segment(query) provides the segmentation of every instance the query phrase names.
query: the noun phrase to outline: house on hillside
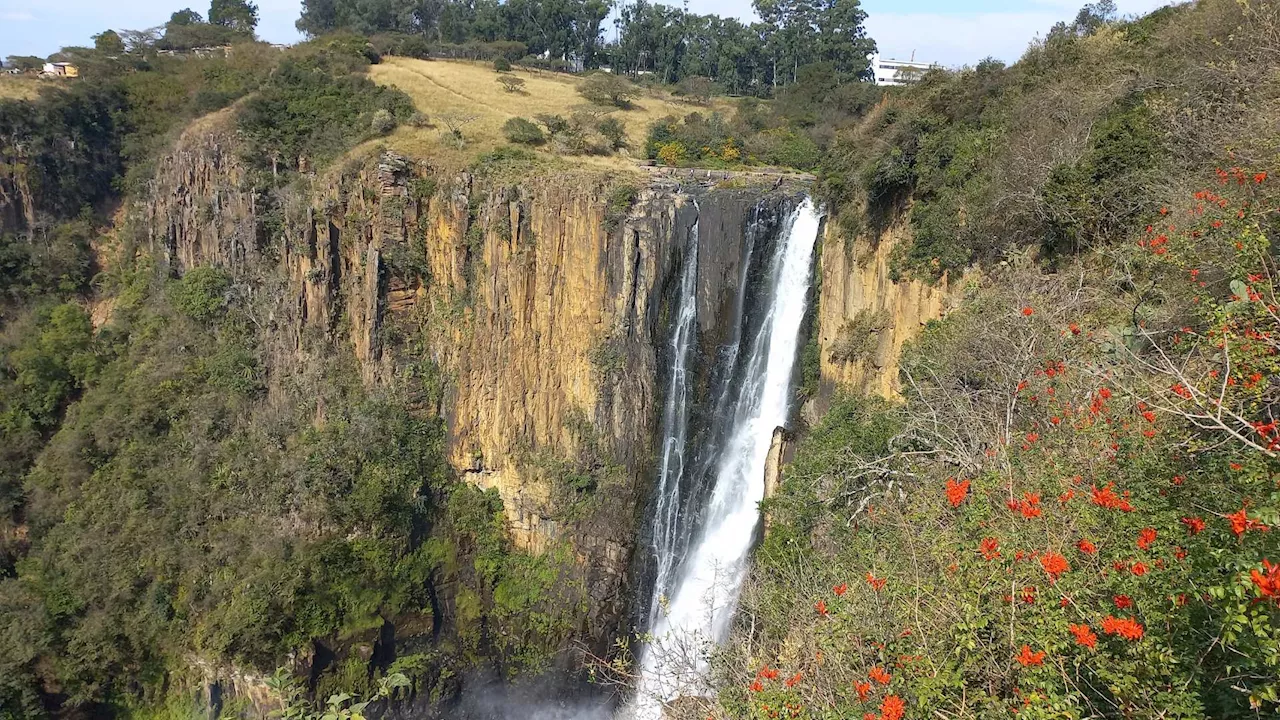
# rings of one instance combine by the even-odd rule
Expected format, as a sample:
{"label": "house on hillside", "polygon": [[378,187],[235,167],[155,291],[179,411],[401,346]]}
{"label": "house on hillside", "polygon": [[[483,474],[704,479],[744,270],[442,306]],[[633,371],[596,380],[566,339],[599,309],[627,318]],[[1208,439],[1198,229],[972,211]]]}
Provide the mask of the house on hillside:
{"label": "house on hillside", "polygon": [[914,61],[914,51],[910,60],[897,60],[884,58],[879,55],[872,56],[872,68],[874,72],[875,84],[885,86],[898,86],[910,84],[916,82],[929,70],[942,68],[939,64]]}
{"label": "house on hillside", "polygon": [[79,78],[79,70],[77,66],[71,63],[65,62],[46,62],[43,67],[43,74],[51,76],[73,78]]}

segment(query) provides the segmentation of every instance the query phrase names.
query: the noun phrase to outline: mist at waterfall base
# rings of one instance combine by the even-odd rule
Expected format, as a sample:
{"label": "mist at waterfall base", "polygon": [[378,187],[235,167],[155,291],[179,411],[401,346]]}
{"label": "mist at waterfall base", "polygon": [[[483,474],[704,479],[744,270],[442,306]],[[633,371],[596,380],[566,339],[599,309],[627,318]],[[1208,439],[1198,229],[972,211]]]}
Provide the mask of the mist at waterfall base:
{"label": "mist at waterfall base", "polygon": [[725,640],[746,571],[746,563],[759,521],[758,503],[763,499],[765,466],[774,431],[788,420],[802,325],[807,309],[814,251],[822,217],[808,197],[791,212],[768,261],[768,301],[755,304],[763,319],[745,317],[747,277],[756,243],[752,228],[746,233],[737,332],[721,361],[728,368],[712,397],[712,412],[730,420],[723,438],[711,437],[714,479],[702,513],[691,512],[688,483],[681,482],[689,458],[688,437],[688,356],[694,331],[697,251],[687,253],[672,344],[672,370],[668,392],[652,547],[657,571],[650,614],[652,643],[642,652],[637,693],[619,716],[628,720],[656,720],[662,716],[662,703],[679,696],[704,693],[705,647]]}

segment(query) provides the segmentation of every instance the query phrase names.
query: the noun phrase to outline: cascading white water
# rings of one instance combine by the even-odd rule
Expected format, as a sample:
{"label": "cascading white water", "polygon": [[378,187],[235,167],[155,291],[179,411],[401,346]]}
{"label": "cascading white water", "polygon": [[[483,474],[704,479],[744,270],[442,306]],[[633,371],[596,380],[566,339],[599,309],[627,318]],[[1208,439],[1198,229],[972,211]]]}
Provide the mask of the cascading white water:
{"label": "cascading white water", "polygon": [[[688,423],[688,404],[689,356],[696,329],[697,309],[696,295],[698,260],[698,231],[696,220],[692,228],[682,274],[677,316],[671,342],[672,368],[664,411],[663,426],[664,439],[656,493],[657,498],[651,546],[656,560],[655,599],[667,591],[678,556],[679,513],[684,501],[679,486],[683,475]],[[658,620],[660,603],[654,601],[650,610],[650,626]]]}
{"label": "cascading white water", "polygon": [[791,383],[809,290],[814,247],[822,217],[807,197],[791,214],[770,264],[771,291],[765,317],[749,349],[732,413],[732,428],[725,446],[720,450],[713,489],[702,519],[702,526],[674,582],[674,593],[651,628],[653,640],[643,653],[637,694],[622,715],[633,720],[658,720],[663,703],[675,697],[706,691],[702,683],[707,646],[725,639],[746,570],[746,561],[759,521],[758,505],[764,495],[764,468],[774,429],[786,423],[789,414]]}

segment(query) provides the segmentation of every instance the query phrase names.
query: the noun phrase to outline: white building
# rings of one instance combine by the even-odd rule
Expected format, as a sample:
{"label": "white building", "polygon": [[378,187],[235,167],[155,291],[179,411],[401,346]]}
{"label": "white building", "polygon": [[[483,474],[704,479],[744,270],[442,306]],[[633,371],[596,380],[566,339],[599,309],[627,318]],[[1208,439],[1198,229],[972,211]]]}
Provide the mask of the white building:
{"label": "white building", "polygon": [[929,70],[942,67],[935,63],[928,63],[915,61],[913,52],[911,60],[899,60],[884,58],[878,54],[872,56],[872,67],[877,85],[898,86],[908,84],[916,81]]}

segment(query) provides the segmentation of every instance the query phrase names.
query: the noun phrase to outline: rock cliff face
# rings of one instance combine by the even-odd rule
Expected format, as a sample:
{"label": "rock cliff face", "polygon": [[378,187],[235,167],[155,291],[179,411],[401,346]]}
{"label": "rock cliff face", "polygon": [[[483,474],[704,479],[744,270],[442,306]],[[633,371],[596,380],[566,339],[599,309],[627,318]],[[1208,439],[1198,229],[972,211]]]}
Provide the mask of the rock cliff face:
{"label": "rock cliff face", "polygon": [[821,255],[821,288],[817,313],[817,331],[821,352],[821,387],[819,401],[824,405],[839,387],[895,397],[900,391],[899,360],[903,345],[918,334],[926,323],[943,315],[956,296],[954,284],[944,277],[936,286],[917,280],[893,281],[888,268],[894,247],[910,240],[910,227],[904,214],[877,241],[860,235],[847,244],[834,223],[828,224]]}
{"label": "rock cliff face", "polygon": [[239,291],[258,297],[270,374],[304,371],[316,341],[350,347],[367,385],[390,384],[430,364],[440,390],[423,396],[446,421],[449,459],[461,477],[500,494],[515,544],[535,553],[568,545],[578,562],[592,601],[586,634],[593,640],[610,638],[631,609],[630,567],[649,484],[671,315],[682,257],[698,241],[700,342],[711,353],[730,331],[742,276],[742,237],[765,190],[682,189],[670,179],[643,180],[563,170],[478,168],[476,172],[438,177],[426,163],[383,152],[273,191],[242,162],[229,116],[212,116],[188,130],[159,166],[148,201],[140,208],[144,233],[175,274],[206,263],[228,269]]}

